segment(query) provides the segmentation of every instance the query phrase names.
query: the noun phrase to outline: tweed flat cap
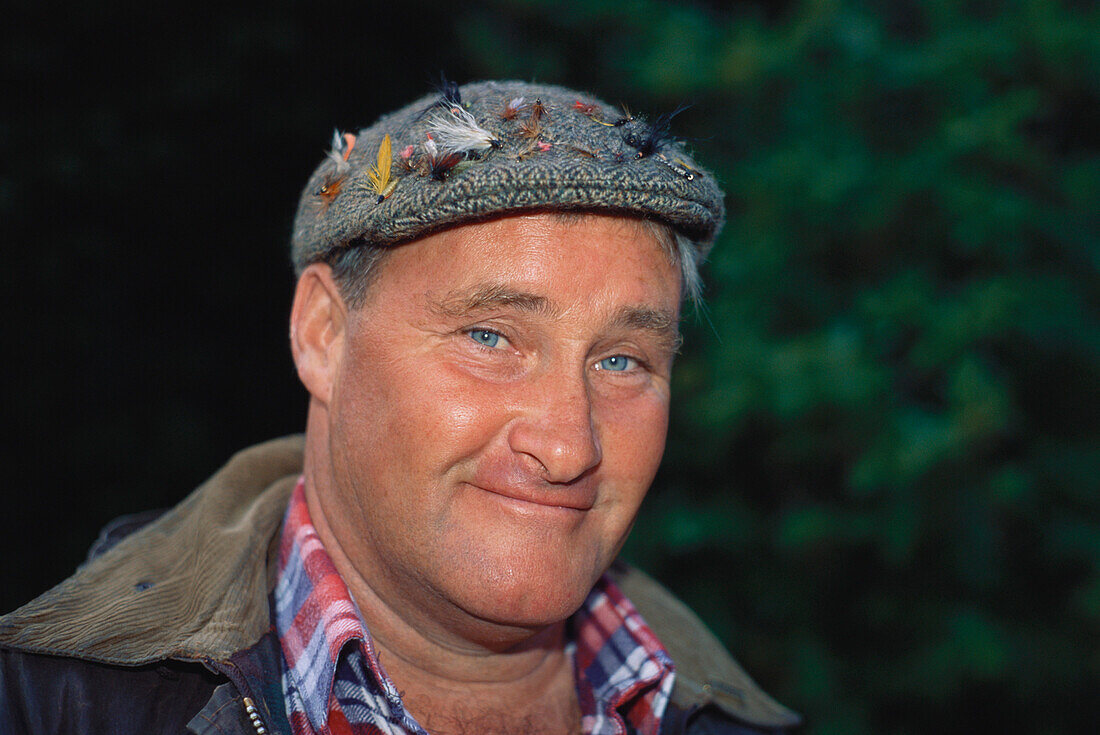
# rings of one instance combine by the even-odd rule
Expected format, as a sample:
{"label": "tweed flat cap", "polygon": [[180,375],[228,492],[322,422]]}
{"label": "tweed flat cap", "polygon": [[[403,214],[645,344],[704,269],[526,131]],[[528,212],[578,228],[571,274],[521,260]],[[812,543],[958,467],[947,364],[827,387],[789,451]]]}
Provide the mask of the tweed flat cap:
{"label": "tweed flat cap", "polygon": [[444,227],[498,215],[541,209],[619,212],[663,221],[694,241],[705,256],[724,221],[723,195],[713,177],[698,166],[668,132],[670,117],[637,118],[590,95],[551,85],[488,81],[459,86],[445,82],[440,90],[382,118],[357,134],[336,133],[331,151],[314,173],[301,195],[292,238],[292,258],[296,272],[338,249],[362,242],[382,247],[412,240]]}

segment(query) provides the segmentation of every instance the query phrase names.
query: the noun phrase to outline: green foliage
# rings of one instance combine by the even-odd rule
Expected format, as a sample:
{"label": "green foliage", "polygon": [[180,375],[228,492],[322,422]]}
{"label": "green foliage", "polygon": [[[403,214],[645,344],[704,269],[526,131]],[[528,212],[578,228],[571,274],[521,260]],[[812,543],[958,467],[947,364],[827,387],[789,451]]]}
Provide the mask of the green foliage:
{"label": "green foliage", "polygon": [[728,190],[729,221],[709,265],[709,308],[687,322],[667,462],[627,552],[686,596],[760,680],[808,717],[812,733],[992,732],[1082,732],[1100,670],[1100,255],[1100,14],[1094,4],[1041,0],[921,3],[844,0],[688,5],[643,0],[573,4],[529,0],[497,3],[463,21],[468,53],[485,76],[542,77],[614,94],[654,115],[689,100],[695,108],[677,118],[679,130]]}

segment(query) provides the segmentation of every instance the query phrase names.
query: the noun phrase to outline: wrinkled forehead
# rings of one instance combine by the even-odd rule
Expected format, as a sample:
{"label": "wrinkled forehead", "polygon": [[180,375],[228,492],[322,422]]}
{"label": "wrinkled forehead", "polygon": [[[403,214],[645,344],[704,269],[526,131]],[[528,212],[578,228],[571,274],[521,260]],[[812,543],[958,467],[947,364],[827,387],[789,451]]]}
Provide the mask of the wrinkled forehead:
{"label": "wrinkled forehead", "polygon": [[676,314],[680,296],[680,269],[656,230],[640,220],[599,214],[561,216],[552,212],[496,218],[492,220],[454,227],[391,249],[380,266],[377,280],[385,282],[384,289],[404,292],[409,299],[424,294],[438,314],[474,313],[492,308],[507,308],[558,318],[567,313],[601,304],[616,308],[624,305]]}
{"label": "wrinkled forehead", "polygon": [[[418,261],[434,256],[433,249],[442,249],[444,254],[452,254],[458,243],[480,244],[486,252],[468,253],[462,263],[457,262],[451,267],[468,271],[478,265],[490,265],[501,260],[501,254],[490,251],[503,248],[513,240],[543,267],[554,267],[554,256],[561,247],[560,240],[566,232],[580,231],[582,240],[591,240],[595,248],[611,249],[609,262],[602,267],[614,265],[614,260],[628,255],[636,248],[657,250],[662,256],[652,264],[664,275],[671,265],[683,295],[690,295],[683,285],[698,273],[694,262],[684,263],[685,252],[688,259],[695,251],[690,244],[683,244],[672,228],[662,223],[632,216],[594,211],[570,211],[546,210],[523,214],[498,216],[479,222],[458,225],[394,246],[379,248],[363,245],[357,248],[338,251],[328,261],[343,297],[354,307],[362,305],[372,284],[387,273],[386,263],[394,253],[415,249]],[[550,227],[535,226],[540,223]]]}

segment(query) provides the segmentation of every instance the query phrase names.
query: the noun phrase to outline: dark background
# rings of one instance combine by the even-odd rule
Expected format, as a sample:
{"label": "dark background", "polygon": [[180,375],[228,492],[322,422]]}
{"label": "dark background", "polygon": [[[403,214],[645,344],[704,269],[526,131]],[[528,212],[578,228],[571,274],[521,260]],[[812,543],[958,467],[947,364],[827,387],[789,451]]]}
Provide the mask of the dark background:
{"label": "dark background", "polygon": [[305,401],[288,356],[285,324],[292,286],[286,246],[298,191],[325,151],[333,128],[355,129],[426,91],[442,69],[456,80],[515,77],[568,84],[652,116],[690,102],[673,128],[717,174],[728,192],[729,222],[707,270],[709,308],[688,316],[668,458],[626,552],[693,605],[768,690],[806,715],[814,734],[1092,731],[1100,669],[1100,218],[1100,13],[1092,2],[657,2],[500,2],[330,5],[280,2],[197,5],[13,3],[1,29],[0,218],[4,259],[4,412],[9,428],[4,531],[0,540],[0,609],[12,609],[72,572],[101,525],[118,514],[175,503],[240,447],[303,427]]}

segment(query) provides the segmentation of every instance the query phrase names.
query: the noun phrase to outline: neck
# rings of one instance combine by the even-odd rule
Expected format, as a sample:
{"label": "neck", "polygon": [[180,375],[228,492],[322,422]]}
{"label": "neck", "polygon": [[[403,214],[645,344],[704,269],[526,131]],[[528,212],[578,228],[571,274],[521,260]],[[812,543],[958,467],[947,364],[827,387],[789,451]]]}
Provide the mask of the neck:
{"label": "neck", "polygon": [[572,733],[578,729],[580,720],[571,660],[565,652],[563,626],[559,625],[535,634],[510,651],[493,651],[475,646],[460,648],[440,645],[415,631],[389,629],[376,643],[388,674],[402,692],[405,705],[413,716],[432,733],[447,733],[532,731],[523,724],[540,723],[545,732]]}

